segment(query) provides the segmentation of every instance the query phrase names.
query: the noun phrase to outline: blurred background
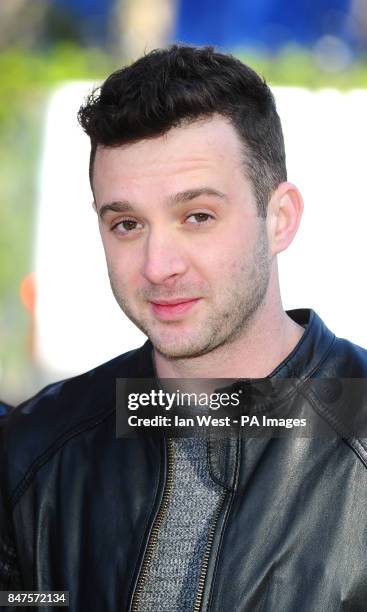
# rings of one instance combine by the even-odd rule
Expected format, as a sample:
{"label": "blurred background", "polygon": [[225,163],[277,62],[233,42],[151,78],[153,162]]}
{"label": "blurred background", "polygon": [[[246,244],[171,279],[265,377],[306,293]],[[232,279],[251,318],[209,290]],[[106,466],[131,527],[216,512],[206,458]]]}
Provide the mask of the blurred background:
{"label": "blurred background", "polygon": [[[290,150],[291,179],[298,178],[306,196],[306,205],[314,203],[290,263],[283,263],[287,307],[314,306],[339,335],[347,335],[357,342],[367,341],[364,322],[366,299],[364,288],[365,169],[367,61],[367,0],[231,0],[31,0],[1,0],[0,9],[0,401],[15,405],[52,380],[83,371],[140,343],[143,338],[123,318],[110,295],[90,201],[87,179],[88,143],[77,127],[75,114],[87,92],[111,72],[153,48],[176,41],[202,45],[211,44],[235,54],[260,72],[275,90]],[[327,212],[320,230],[317,221],[321,209]],[[110,325],[100,323],[111,308]],[[335,265],[335,255],[342,255],[342,264]],[[73,271],[73,262],[80,260],[80,267]],[[330,242],[330,252],[325,246],[325,235]],[[315,288],[312,295],[305,280]]]}

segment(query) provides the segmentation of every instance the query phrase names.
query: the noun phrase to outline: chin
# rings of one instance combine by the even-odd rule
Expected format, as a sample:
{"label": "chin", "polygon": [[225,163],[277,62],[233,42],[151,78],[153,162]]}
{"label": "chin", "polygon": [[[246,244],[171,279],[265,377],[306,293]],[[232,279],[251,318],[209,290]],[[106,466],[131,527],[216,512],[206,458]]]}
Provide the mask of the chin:
{"label": "chin", "polygon": [[178,339],[167,341],[161,338],[155,338],[151,336],[150,339],[156,350],[164,357],[168,359],[187,359],[201,356],[214,349],[210,340],[206,342],[202,340],[195,342],[192,338],[184,342],[182,340]]}
{"label": "chin", "polygon": [[[183,321],[178,322],[179,326],[175,322],[165,323],[159,323],[136,318],[129,317],[149,339],[158,353],[167,359],[187,359],[201,356],[213,350],[220,342],[215,343],[213,333],[207,337],[200,336],[200,327],[198,324],[186,327]],[[193,327],[198,328],[195,333]]]}

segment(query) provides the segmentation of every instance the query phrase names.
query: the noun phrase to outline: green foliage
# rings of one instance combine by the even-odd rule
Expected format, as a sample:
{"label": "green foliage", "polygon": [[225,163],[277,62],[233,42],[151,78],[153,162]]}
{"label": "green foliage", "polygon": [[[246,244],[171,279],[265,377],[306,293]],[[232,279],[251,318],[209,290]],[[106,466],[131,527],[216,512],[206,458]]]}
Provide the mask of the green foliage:
{"label": "green foliage", "polygon": [[334,88],[342,90],[356,88],[367,88],[367,57],[348,64],[345,68],[338,70],[331,66],[327,67],[327,62],[322,69],[316,56],[297,47],[289,46],[275,57],[265,56],[256,56],[251,53],[238,52],[237,56],[248,63],[257,71],[265,77],[268,82],[274,85],[297,86],[313,89],[326,88]]}
{"label": "green foliage", "polygon": [[0,232],[0,295],[2,300],[9,291],[13,292],[18,285],[21,276],[29,269],[30,241],[32,234],[32,218],[35,195],[35,182],[42,129],[41,123],[44,104],[50,89],[58,83],[69,79],[91,79],[97,81],[111,69],[111,62],[101,51],[95,50],[86,51],[76,47],[64,45],[53,49],[42,55],[29,53],[19,49],[8,50],[0,55],[0,70],[2,85],[0,92],[0,162],[2,170],[0,176],[0,213],[1,217]]}
{"label": "green foliage", "polygon": [[14,379],[24,375],[28,358],[25,346],[25,337],[29,323],[28,317],[19,301],[19,288],[22,278],[33,269],[33,253],[34,219],[36,196],[36,184],[42,137],[42,122],[45,105],[50,90],[60,82],[73,79],[88,79],[98,81],[113,69],[111,60],[99,50],[85,50],[72,46],[63,45],[52,49],[43,55],[29,52],[19,49],[10,49],[0,55],[0,70],[2,85],[0,92],[0,264],[0,397],[6,400],[8,387],[14,386]]}
{"label": "green foliage", "polygon": [[20,49],[10,49],[0,55],[0,71],[2,83],[0,98],[0,124],[12,122],[19,112],[26,111],[25,104],[39,100],[46,90],[61,81],[75,79],[99,79],[111,69],[111,60],[102,52],[96,49],[86,50],[70,45],[62,45],[51,49],[44,53],[30,53]]}

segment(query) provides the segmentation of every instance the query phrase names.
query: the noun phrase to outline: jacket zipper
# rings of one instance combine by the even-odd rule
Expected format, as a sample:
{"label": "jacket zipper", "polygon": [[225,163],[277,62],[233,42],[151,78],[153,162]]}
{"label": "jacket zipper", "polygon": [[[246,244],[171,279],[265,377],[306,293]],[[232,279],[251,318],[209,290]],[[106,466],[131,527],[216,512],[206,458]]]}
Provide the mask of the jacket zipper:
{"label": "jacket zipper", "polygon": [[131,612],[139,612],[140,599],[149,573],[149,568],[155,552],[157,545],[159,531],[161,527],[166,514],[173,486],[174,457],[173,442],[172,438],[167,438],[167,475],[164,490],[160,507],[155,519],[151,532],[147,548],[144,557],[141,569],[131,607]]}
{"label": "jacket zipper", "polygon": [[193,609],[193,612],[200,612],[206,579],[210,555],[216,529],[226,495],[224,492],[221,502],[218,506],[217,512],[209,533],[207,545],[204,554],[201,566],[196,597]]}

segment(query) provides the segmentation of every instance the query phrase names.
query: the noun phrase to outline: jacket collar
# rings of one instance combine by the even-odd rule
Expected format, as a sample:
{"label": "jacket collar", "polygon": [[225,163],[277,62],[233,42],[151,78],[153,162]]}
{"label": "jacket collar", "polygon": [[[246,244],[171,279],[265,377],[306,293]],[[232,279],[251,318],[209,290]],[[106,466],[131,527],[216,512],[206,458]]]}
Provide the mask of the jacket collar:
{"label": "jacket collar", "polygon": [[326,326],[319,316],[312,309],[298,309],[287,311],[288,316],[294,321],[305,328],[305,332],[291,353],[274,369],[269,378],[276,380],[279,378],[291,378],[303,380],[311,377],[321,364],[325,358],[335,341],[335,336]]}
{"label": "jacket collar", "polygon": [[[275,382],[281,379],[292,379],[292,388],[297,387],[316,372],[330,350],[335,340],[335,336],[326,326],[318,315],[312,309],[297,309],[287,311],[288,316],[297,323],[305,328],[305,332],[293,350],[273,371],[266,379],[247,379],[246,382]],[[148,339],[141,348],[134,352],[130,364],[130,376],[137,378],[155,378],[155,373],[152,356],[153,346]]]}

